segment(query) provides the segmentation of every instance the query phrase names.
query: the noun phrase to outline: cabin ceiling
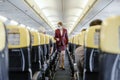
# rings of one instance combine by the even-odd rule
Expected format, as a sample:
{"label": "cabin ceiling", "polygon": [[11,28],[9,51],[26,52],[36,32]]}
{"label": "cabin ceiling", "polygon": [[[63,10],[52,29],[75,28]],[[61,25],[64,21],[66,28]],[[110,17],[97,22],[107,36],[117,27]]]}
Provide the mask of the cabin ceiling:
{"label": "cabin ceiling", "polygon": [[24,0],[33,10],[37,12],[37,14],[41,16],[48,24],[54,31],[57,27],[57,23],[61,21],[61,23],[62,21],[65,27],[68,31],[68,33],[71,33],[75,26],[76,28],[77,24],[79,21],[87,11],[97,0]]}
{"label": "cabin ceiling", "polygon": [[46,31],[47,34],[54,35],[54,31],[57,27],[57,23],[60,21],[62,21],[63,22],[65,27],[70,35],[74,35],[78,34],[83,27],[89,27],[89,22],[94,19],[98,18],[104,20],[107,16],[108,18],[108,14],[111,15],[116,14],[120,14],[120,11],[118,10],[120,7],[120,0],[0,0],[0,15],[7,17],[9,19],[4,23],[8,24],[11,22],[8,20],[14,20],[18,22],[19,24],[23,24],[30,27],[35,29],[37,30]]}
{"label": "cabin ceiling", "polygon": [[73,31],[71,34],[71,36],[73,36],[79,34],[82,29],[84,28],[88,28],[89,27],[89,23],[93,20],[96,19],[100,19],[104,21],[105,19],[111,16],[120,15],[120,10],[117,9],[120,9],[120,0],[99,0],[87,14],[84,18],[85,19],[82,19],[75,29]]}
{"label": "cabin ceiling", "polygon": [[29,27],[37,30],[42,29],[47,30],[47,33],[52,35],[54,33],[51,33],[51,29],[42,19],[37,16],[35,12],[31,9],[30,8],[24,1],[25,0],[0,0],[0,15],[1,15],[8,18],[8,20],[4,23],[7,25],[9,24],[11,20],[13,20],[19,23],[20,24],[24,24],[25,26],[29,26]]}

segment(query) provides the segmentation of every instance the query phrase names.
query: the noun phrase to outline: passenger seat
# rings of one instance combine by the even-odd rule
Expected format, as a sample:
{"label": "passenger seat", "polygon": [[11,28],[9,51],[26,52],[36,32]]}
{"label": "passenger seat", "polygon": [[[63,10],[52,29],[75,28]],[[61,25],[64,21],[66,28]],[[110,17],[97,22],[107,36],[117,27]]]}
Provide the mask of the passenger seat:
{"label": "passenger seat", "polygon": [[98,66],[99,62],[99,59],[98,61],[99,55],[99,41],[100,27],[102,26],[99,25],[95,25],[97,26],[92,26],[87,29],[85,36],[85,56],[84,61],[85,61],[84,65],[85,63],[84,68],[84,77],[85,79],[83,80],[98,80],[99,64]]}
{"label": "passenger seat", "polygon": [[120,16],[113,16],[108,18],[103,22],[103,24],[101,29],[100,40],[100,48],[101,52],[99,60],[100,60],[100,73],[99,80],[120,80]]}
{"label": "passenger seat", "polygon": [[32,40],[32,48],[31,57],[31,61],[32,67],[31,65],[32,71],[33,76],[34,74],[39,72],[41,69],[41,59],[40,46],[40,39],[39,32],[35,31],[29,31],[31,32]]}
{"label": "passenger seat", "polygon": [[8,46],[7,33],[6,28],[4,24],[2,23],[4,22],[0,22],[0,80],[8,80],[8,47],[7,44]]}
{"label": "passenger seat", "polygon": [[30,53],[31,50],[30,35],[29,31],[25,28],[18,26],[7,26],[8,36],[8,42],[9,46],[8,44],[9,50],[9,80],[31,80],[32,78],[31,63],[30,55],[31,51]]}

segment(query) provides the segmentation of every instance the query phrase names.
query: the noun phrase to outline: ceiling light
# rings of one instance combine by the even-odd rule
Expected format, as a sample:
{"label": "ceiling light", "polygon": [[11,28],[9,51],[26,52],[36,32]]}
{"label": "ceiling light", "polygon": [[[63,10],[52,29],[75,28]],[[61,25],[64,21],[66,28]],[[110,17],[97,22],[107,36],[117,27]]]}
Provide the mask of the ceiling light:
{"label": "ceiling light", "polygon": [[37,31],[35,32],[39,31],[34,28],[30,28],[31,31]]}
{"label": "ceiling light", "polygon": [[39,30],[35,29],[36,32],[39,32],[37,31]]}
{"label": "ceiling light", "polygon": [[44,0],[43,1],[41,0],[34,0],[41,10],[45,5],[43,4],[42,4]]}
{"label": "ceiling light", "polygon": [[8,19],[5,17],[0,15],[0,20],[3,20],[1,21],[6,22]]}
{"label": "ceiling light", "polygon": [[26,28],[30,30],[31,29],[28,25]]}
{"label": "ceiling light", "polygon": [[11,19],[10,24],[14,25],[18,25],[18,22],[17,22],[13,20],[12,21]]}
{"label": "ceiling light", "polygon": [[21,27],[27,27],[23,24],[20,24]]}
{"label": "ceiling light", "polygon": [[88,3],[88,0],[83,0],[83,3],[82,4],[84,8]]}
{"label": "ceiling light", "polygon": [[36,31],[34,30],[36,29],[32,28],[29,30]]}

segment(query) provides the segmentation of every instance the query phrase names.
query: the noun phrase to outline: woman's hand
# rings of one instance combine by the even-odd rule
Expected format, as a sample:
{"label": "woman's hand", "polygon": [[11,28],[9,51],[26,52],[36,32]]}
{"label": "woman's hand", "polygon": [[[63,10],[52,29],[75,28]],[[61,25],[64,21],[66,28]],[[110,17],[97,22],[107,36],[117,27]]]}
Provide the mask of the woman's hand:
{"label": "woman's hand", "polygon": [[57,41],[59,41],[59,38],[56,38]]}

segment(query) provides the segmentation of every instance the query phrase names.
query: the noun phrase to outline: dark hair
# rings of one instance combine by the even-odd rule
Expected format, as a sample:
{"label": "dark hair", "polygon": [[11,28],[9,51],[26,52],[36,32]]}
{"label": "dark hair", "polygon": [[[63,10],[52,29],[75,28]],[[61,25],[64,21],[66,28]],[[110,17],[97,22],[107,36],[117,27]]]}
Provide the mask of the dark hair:
{"label": "dark hair", "polygon": [[82,31],[86,31],[86,29],[82,29]]}
{"label": "dark hair", "polygon": [[63,26],[62,22],[58,22],[58,26],[59,25]]}
{"label": "dark hair", "polygon": [[94,20],[90,23],[90,26],[101,25],[102,24],[102,20],[98,19]]}

